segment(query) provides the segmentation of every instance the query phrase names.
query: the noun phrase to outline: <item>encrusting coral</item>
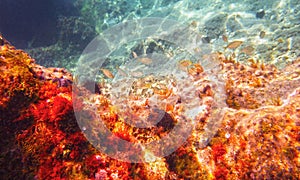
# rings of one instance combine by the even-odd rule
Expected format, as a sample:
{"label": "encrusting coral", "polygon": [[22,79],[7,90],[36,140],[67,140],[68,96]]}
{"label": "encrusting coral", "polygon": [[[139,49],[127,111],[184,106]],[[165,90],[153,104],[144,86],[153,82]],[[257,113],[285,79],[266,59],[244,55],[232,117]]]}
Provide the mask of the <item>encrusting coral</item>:
{"label": "encrusting coral", "polygon": [[[252,60],[249,65],[241,64],[224,56],[220,53],[210,54],[220,62],[226,83],[225,90],[227,107],[224,108],[224,115],[221,120],[221,124],[216,133],[205,147],[196,146],[205,123],[210,119],[209,111],[196,121],[197,125],[185,144],[166,157],[159,157],[155,162],[147,163],[128,163],[115,160],[100,152],[89,143],[78,126],[75,118],[74,111],[87,110],[88,104],[81,98],[72,103],[72,75],[65,70],[58,68],[45,68],[36,64],[25,52],[16,49],[7,42],[0,47],[0,113],[1,149],[0,153],[1,177],[8,179],[24,178],[47,179],[191,179],[300,179],[300,173],[300,75],[299,71],[300,59],[294,61],[294,63],[280,70],[273,66],[260,63]],[[180,115],[180,110],[172,105],[167,105],[165,111],[171,115],[164,118],[169,126],[142,130],[125,125],[112,110],[105,96],[101,94],[91,94],[100,105],[99,112],[102,118],[117,136],[128,141],[148,141],[149,134],[160,139],[178,120],[173,118]],[[213,87],[199,88],[199,99],[203,100],[212,96],[214,91]],[[196,78],[203,78],[201,66],[197,64],[194,69],[190,69],[190,74]],[[114,146],[113,140],[107,142]],[[87,95],[92,93],[86,90]]]}

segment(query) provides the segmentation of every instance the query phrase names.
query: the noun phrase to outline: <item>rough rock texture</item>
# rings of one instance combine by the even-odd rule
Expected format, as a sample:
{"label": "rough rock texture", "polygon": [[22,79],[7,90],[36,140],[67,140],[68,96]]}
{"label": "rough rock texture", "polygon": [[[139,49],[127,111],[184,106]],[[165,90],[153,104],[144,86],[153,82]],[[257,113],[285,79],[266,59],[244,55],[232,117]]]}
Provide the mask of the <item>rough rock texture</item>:
{"label": "rough rock texture", "polygon": [[[209,120],[209,114],[199,120],[195,129],[186,143],[170,155],[164,158],[158,158],[156,162],[135,164],[121,162],[110,158],[98,151],[85,139],[76,122],[74,111],[81,111],[87,105],[84,100],[72,103],[71,74],[64,69],[52,68],[45,68],[36,64],[25,52],[16,49],[5,41],[0,47],[0,73],[1,79],[0,100],[0,129],[1,135],[0,176],[6,179],[145,179],[300,179],[300,173],[300,108],[300,71],[300,60],[296,60],[284,69],[279,70],[272,66],[253,61],[247,65],[241,64],[218,53],[210,55],[220,62],[223,76],[226,82],[227,107],[224,114],[221,118],[221,125],[215,135],[205,147],[196,146],[203,129],[203,124]],[[114,133],[123,138],[128,140],[141,134],[147,133],[132,129],[128,131],[121,126],[116,115],[110,112],[102,106],[102,116],[106,118]],[[97,102],[108,107],[108,103],[101,94],[94,94],[95,99],[102,100]],[[200,97],[210,96],[211,92],[205,91]],[[170,106],[170,111],[178,112]],[[113,139],[110,145],[114,146]]]}

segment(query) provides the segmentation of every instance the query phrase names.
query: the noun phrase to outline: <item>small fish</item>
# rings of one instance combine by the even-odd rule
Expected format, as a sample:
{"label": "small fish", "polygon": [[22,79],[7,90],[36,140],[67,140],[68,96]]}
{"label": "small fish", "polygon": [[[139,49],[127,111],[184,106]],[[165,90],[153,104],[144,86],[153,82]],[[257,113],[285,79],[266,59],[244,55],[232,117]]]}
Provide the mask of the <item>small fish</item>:
{"label": "small fish", "polygon": [[254,50],[255,49],[251,46],[247,46],[245,47],[240,51],[243,53],[247,54],[248,55],[252,55],[252,54]]}
{"label": "small fish", "polygon": [[100,69],[105,76],[111,79],[115,78],[114,77],[114,76],[110,70],[103,68]]}
{"label": "small fish", "polygon": [[134,72],[130,72],[130,75],[134,77],[142,77],[143,76],[143,72],[139,71],[132,71]]}
{"label": "small fish", "polygon": [[226,48],[231,49],[235,49],[239,47],[243,42],[244,41],[235,40],[237,41],[234,41],[230,43],[226,46]]}
{"label": "small fish", "polygon": [[228,37],[226,35],[222,35],[222,38],[224,42],[228,42]]}
{"label": "small fish", "polygon": [[194,64],[193,64],[191,68],[188,68],[188,73],[193,76],[196,76],[203,72],[203,68],[200,64],[196,63]]}
{"label": "small fish", "polygon": [[197,28],[198,23],[196,21],[192,21],[191,24],[191,26],[195,28],[196,26]]}
{"label": "small fish", "polygon": [[136,54],[137,53],[133,51],[132,54],[133,58],[137,58],[139,56]]}
{"label": "small fish", "polygon": [[174,109],[174,105],[172,104],[167,103],[165,109],[165,111],[169,112],[167,111],[173,111]]}
{"label": "small fish", "polygon": [[141,57],[143,58],[138,58],[137,60],[144,64],[148,65],[152,64],[153,60],[151,58],[145,57]]}
{"label": "small fish", "polygon": [[259,36],[261,39],[265,37],[266,33],[265,31],[261,31],[259,35]]}
{"label": "small fish", "polygon": [[74,75],[72,78],[72,79],[74,83],[74,84],[78,84],[79,80],[79,76],[78,75]]}
{"label": "small fish", "polygon": [[232,59],[236,58],[236,54],[234,52],[230,55]]}
{"label": "small fish", "polygon": [[200,53],[201,51],[202,50],[198,47],[197,47],[193,49],[195,53]]}
{"label": "small fish", "polygon": [[127,77],[127,72],[126,74],[125,70],[121,69],[120,67],[116,67],[116,68],[118,72],[118,74],[119,74],[124,77]]}
{"label": "small fish", "polygon": [[168,58],[170,58],[174,56],[175,55],[171,52],[165,52],[165,56]]}
{"label": "small fish", "polygon": [[183,60],[179,61],[178,65],[179,69],[183,71],[187,71],[187,67],[192,65],[192,61],[190,60]]}
{"label": "small fish", "polygon": [[280,43],[283,43],[284,41],[284,39],[280,37],[280,38],[276,40]]}

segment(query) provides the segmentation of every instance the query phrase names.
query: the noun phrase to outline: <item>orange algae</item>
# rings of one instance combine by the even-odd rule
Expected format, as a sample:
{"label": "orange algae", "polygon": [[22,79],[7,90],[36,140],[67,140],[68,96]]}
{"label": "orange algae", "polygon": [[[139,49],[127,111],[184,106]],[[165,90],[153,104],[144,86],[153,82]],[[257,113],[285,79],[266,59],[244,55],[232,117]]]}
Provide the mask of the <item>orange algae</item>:
{"label": "orange algae", "polygon": [[[37,102],[37,104],[33,104],[29,110],[28,114],[34,117],[34,125],[29,130],[18,135],[18,140],[24,152],[24,160],[29,167],[33,164],[37,164],[37,168],[34,172],[38,179],[67,178],[65,179],[74,178],[85,179],[95,177],[97,173],[104,172],[108,178],[112,173],[109,169],[115,165],[121,166],[126,169],[127,164],[118,163],[114,164],[114,160],[109,160],[111,165],[106,165],[107,158],[90,146],[76,123],[72,107],[71,94],[71,90],[67,88],[57,88],[57,85],[52,83],[45,83],[41,88],[40,94],[44,95],[42,99]],[[47,96],[46,95],[44,89],[57,89]],[[123,169],[119,169],[119,177],[125,177],[126,173],[122,173]],[[118,169],[116,166],[114,170]]]}
{"label": "orange algae", "polygon": [[184,178],[189,179],[209,179],[209,176],[210,177],[205,164],[201,164],[201,163],[197,161],[197,152],[191,148],[189,146],[185,145],[176,150],[175,152],[165,158],[168,164],[168,167],[170,171],[175,173],[176,174],[178,179]]}
{"label": "orange algae", "polygon": [[39,82],[38,82],[32,69],[34,64],[33,65],[34,60],[29,57],[26,53],[20,50],[17,50],[13,47],[8,44],[6,44],[0,47],[0,86],[1,84],[0,92],[0,96],[2,97],[0,101],[0,105],[1,109],[6,107],[11,99],[18,100],[24,100],[34,98],[39,87]]}
{"label": "orange algae", "polygon": [[[227,167],[227,179],[231,179],[244,178],[242,179],[257,178],[262,179],[269,178],[294,178],[299,176],[299,170],[298,172],[299,162],[296,160],[299,159],[299,152],[296,152],[299,145],[299,143],[293,136],[299,132],[299,127],[297,127],[295,123],[296,119],[291,119],[287,114],[291,106],[289,105],[284,107],[273,108],[269,107],[260,109],[255,111],[232,111],[227,113],[224,118],[223,124],[218,133],[211,142],[214,150],[218,150],[215,156],[215,161],[226,163],[223,167]],[[224,156],[225,151],[221,148],[220,143],[226,148],[226,153]],[[298,94],[297,100],[290,103],[293,104],[298,101],[300,96]],[[256,171],[257,167],[261,168],[261,171]],[[290,153],[291,156],[286,155]],[[213,147],[219,147],[216,149]]]}
{"label": "orange algae", "polygon": [[[7,42],[5,42],[4,45],[0,46],[0,113],[0,140],[1,148],[0,155],[1,153],[0,170],[2,168],[1,177],[5,179],[22,179],[23,177],[21,173],[15,173],[15,175],[4,172],[9,171],[20,172],[24,169],[20,163],[22,159],[20,151],[16,144],[15,134],[22,129],[26,129],[30,124],[30,122],[14,122],[15,119],[19,117],[22,112],[28,107],[30,103],[36,101],[38,90],[40,85],[38,80],[32,70],[35,61],[29,57],[29,55],[22,51],[16,49]],[[0,36],[1,42],[5,39],[1,36]]]}
{"label": "orange algae", "polygon": [[[22,160],[22,165],[14,164],[17,174],[7,167],[12,167],[8,159],[1,163],[1,167],[8,166],[2,169],[7,170],[5,177],[9,179],[15,177],[22,178],[53,179],[95,179],[99,178],[110,179],[252,179],[296,179],[300,177],[299,151],[300,143],[300,109],[299,68],[300,60],[297,60],[292,64],[281,71],[272,66],[254,62],[249,66],[237,63],[229,59],[225,59],[220,53],[212,56],[220,56],[222,71],[226,76],[227,107],[217,132],[205,147],[197,147],[200,135],[205,131],[205,126],[213,109],[208,108],[197,117],[196,126],[187,142],[170,155],[151,163],[131,164],[112,159],[95,149],[86,139],[77,124],[73,111],[86,110],[88,104],[81,99],[72,104],[71,87],[59,87],[57,83],[51,81],[50,74],[56,74],[53,69],[49,70],[49,80],[42,80],[35,75],[38,70],[46,71],[46,69],[35,65],[28,55],[22,51],[14,49],[12,46],[6,45],[0,52],[5,59],[1,61],[1,68],[7,70],[0,74],[7,78],[0,84],[11,92],[8,97],[1,89],[2,108],[7,108],[19,103],[12,112],[17,112],[15,116],[10,113],[1,114],[1,139],[8,139],[7,143],[2,140],[1,145],[5,143],[12,149],[18,149],[19,153],[12,151],[16,155],[12,161]],[[147,142],[162,138],[182,116],[182,105],[169,103],[161,109],[169,114],[163,123],[154,128],[142,129],[130,126],[118,115],[117,110],[104,95],[94,95],[94,103],[99,103],[99,113],[109,129],[117,136],[132,142]],[[211,108],[211,99],[214,94],[214,87],[203,80],[197,90],[200,104],[205,104]],[[200,79],[205,77],[201,68],[190,64],[191,79]],[[138,117],[144,114],[147,100],[143,106],[136,106],[137,99],[127,100],[136,108],[133,114]],[[163,99],[174,96],[174,92],[167,89],[154,92]],[[113,136],[107,143],[111,146],[115,146]],[[11,81],[9,76],[20,77],[19,81]],[[5,150],[1,149],[1,155],[9,154]],[[15,101],[17,97],[22,97],[19,101]],[[21,82],[15,86],[15,82]]]}

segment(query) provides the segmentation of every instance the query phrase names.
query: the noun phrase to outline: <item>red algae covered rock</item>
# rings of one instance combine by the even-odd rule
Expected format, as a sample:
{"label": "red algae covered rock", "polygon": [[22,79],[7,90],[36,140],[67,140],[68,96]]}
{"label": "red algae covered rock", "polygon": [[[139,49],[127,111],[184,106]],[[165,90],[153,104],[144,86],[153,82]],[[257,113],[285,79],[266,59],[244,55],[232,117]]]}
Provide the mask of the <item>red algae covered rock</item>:
{"label": "red algae covered rock", "polygon": [[1,120],[1,152],[1,177],[7,179],[94,179],[106,177],[111,178],[127,179],[129,172],[128,168],[129,164],[123,163],[109,158],[96,151],[88,142],[83,135],[76,122],[73,109],[81,111],[81,101],[73,108],[71,87],[72,79],[70,73],[61,68],[47,68],[34,64],[34,60],[29,57],[25,52],[16,49],[8,43],[1,47],[1,74],[2,79],[1,86]]}
{"label": "red algae covered rock", "polygon": [[292,93],[295,88],[299,87],[300,82],[299,75],[299,70],[297,70],[299,65],[299,60],[297,60],[291,65],[280,71],[272,65],[267,65],[257,62],[250,60],[251,64],[252,65],[248,66],[238,63],[226,63],[224,69],[226,71],[227,77],[226,92],[228,97],[227,100],[227,104],[232,108],[238,109],[242,108],[247,109],[255,109],[259,107],[264,106],[270,105],[277,106],[282,105],[284,99],[286,99],[288,94]]}
{"label": "red algae covered rock", "polygon": [[[211,141],[210,146],[206,147],[211,151],[200,150],[199,155],[201,162],[206,156],[200,153],[205,153],[212,156],[209,162],[214,165],[210,167],[212,173],[216,179],[297,179],[300,177],[299,134],[300,130],[299,123],[299,112],[300,84],[298,70],[300,59],[280,71],[273,66],[265,65],[257,63],[248,66],[233,62],[225,62],[223,67],[226,71],[227,79],[226,89],[227,95],[227,103],[231,108],[227,109],[222,121],[222,124],[217,133]],[[259,78],[262,78],[261,82],[257,84]]]}
{"label": "red algae covered rock", "polygon": [[299,101],[300,96],[299,92],[288,99],[289,103],[283,106],[277,107],[266,107],[255,110],[243,110],[235,111],[229,110],[224,117],[223,123],[216,136],[212,139],[211,143],[212,153],[214,158],[211,160],[215,164],[212,169],[213,174],[220,174],[220,168],[224,177],[226,173],[226,179],[293,179],[299,177],[299,127],[297,124],[297,117],[292,117],[290,112],[295,111]]}
{"label": "red algae covered rock", "polygon": [[[156,111],[164,111],[163,121],[150,128],[140,128],[131,126],[122,119],[107,97],[106,90],[108,84],[98,84],[101,91],[94,94],[87,90],[81,92],[86,93],[90,99],[76,98],[72,94],[72,75],[62,68],[46,68],[35,64],[33,60],[25,52],[16,49],[6,42],[0,49],[0,74],[1,78],[0,101],[0,141],[1,145],[0,176],[6,179],[300,179],[300,173],[300,75],[299,71],[300,59],[282,70],[278,70],[274,66],[261,64],[253,61],[248,65],[241,64],[227,59],[220,53],[215,53],[204,57],[219,61],[220,71],[226,82],[224,95],[228,107],[224,107],[223,116],[211,118],[213,111],[214,86],[210,84],[205,73],[206,68],[195,63],[188,71],[189,77],[186,81],[186,85],[192,82],[197,89],[198,106],[205,106],[204,110],[196,116],[195,126],[185,143],[168,156],[164,157],[157,157],[152,153],[145,153],[144,156],[155,161],[142,163],[132,163],[124,162],[114,159],[99,151],[89,143],[82,132],[93,128],[79,129],[74,112],[81,111],[89,112],[91,103],[96,104],[101,118],[114,135],[129,142],[135,142],[147,143],[166,136],[184,115],[184,110],[182,99],[163,85],[166,80],[162,77],[143,82],[137,81],[127,102],[130,106],[132,118],[143,115],[156,118],[157,112],[147,111],[147,100],[140,103],[134,95],[143,94],[148,97],[146,93],[152,88],[154,94],[162,100],[161,108]],[[216,118],[220,125],[216,127],[217,133],[212,135],[204,146],[199,145],[210,126],[215,124],[208,122]],[[114,136],[110,136],[106,143],[100,145],[110,146],[115,152],[119,147],[115,144]],[[91,119],[93,125],[97,125],[97,119]],[[174,99],[175,104],[167,102]],[[136,155],[133,150],[130,155]],[[148,118],[147,122],[154,119]]]}
{"label": "red algae covered rock", "polygon": [[[0,46],[0,86],[1,84],[0,93],[1,98],[0,103],[1,119],[9,117],[15,114],[3,114],[6,108],[7,109],[13,110],[16,105],[26,104],[22,101],[30,101],[30,99],[34,99],[36,97],[39,86],[39,82],[38,82],[34,72],[33,73],[34,60],[30,58],[28,54],[20,50],[17,50],[12,46],[8,43],[3,44],[5,45]],[[9,102],[15,102],[13,105]]]}
{"label": "red algae covered rock", "polygon": [[0,176],[5,179],[24,179],[24,174],[22,173],[23,167],[21,160],[21,156],[20,149],[16,146],[15,133],[16,133],[24,128],[25,129],[29,126],[31,122],[15,122],[13,121],[21,115],[22,111],[28,108],[29,104],[37,99],[37,95],[40,84],[31,68],[34,66],[34,60],[29,57],[25,52],[16,49],[12,46],[0,35],[1,44],[0,49],[0,122],[0,140],[1,148],[0,155],[1,159],[0,164]]}

